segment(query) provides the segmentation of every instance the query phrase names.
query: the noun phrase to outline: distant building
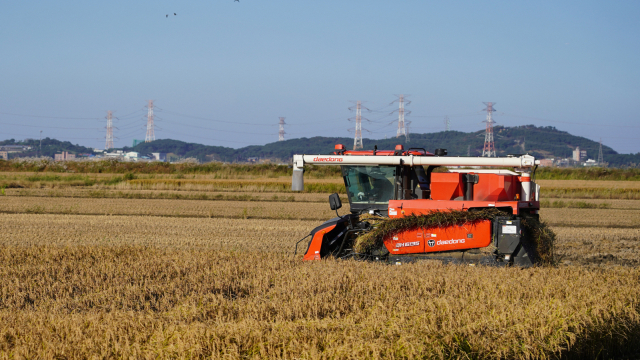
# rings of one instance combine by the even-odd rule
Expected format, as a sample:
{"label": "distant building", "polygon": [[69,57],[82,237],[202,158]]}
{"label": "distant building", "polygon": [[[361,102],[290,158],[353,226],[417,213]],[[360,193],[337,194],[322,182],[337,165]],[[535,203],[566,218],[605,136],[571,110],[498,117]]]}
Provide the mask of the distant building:
{"label": "distant building", "polygon": [[541,158],[539,167],[552,167],[554,164],[554,159],[542,159]]}
{"label": "distant building", "polygon": [[251,157],[247,158],[247,161],[251,163],[255,163],[259,162],[260,158],[258,157]]}
{"label": "distant building", "polygon": [[124,159],[127,161],[137,161],[139,157],[139,153],[137,152],[129,152],[124,155]]}
{"label": "distant building", "polygon": [[143,143],[146,141],[144,140],[133,139],[132,147],[134,147],[141,143]]}
{"label": "distant building", "polygon": [[153,159],[157,161],[166,162],[167,160],[167,154],[165,153],[152,153]]}
{"label": "distant building", "polygon": [[8,152],[6,151],[0,151],[0,158],[5,159],[3,160],[8,160]]}
{"label": "distant building", "polygon": [[592,167],[600,165],[598,163],[598,162],[592,159],[588,159],[587,161],[583,163],[583,166],[588,167]]}
{"label": "distant building", "polygon": [[580,150],[579,145],[573,152],[573,158],[571,158],[575,161],[580,162],[585,159],[587,159],[587,151],[585,150]]}
{"label": "distant building", "polygon": [[3,145],[1,146],[0,147],[0,151],[5,151],[8,153],[12,153],[21,152],[29,150],[31,150],[31,146],[19,145]]}
{"label": "distant building", "polygon": [[55,154],[55,161],[61,161],[72,160],[76,158],[76,155],[72,154],[68,152],[63,152],[60,154]]}

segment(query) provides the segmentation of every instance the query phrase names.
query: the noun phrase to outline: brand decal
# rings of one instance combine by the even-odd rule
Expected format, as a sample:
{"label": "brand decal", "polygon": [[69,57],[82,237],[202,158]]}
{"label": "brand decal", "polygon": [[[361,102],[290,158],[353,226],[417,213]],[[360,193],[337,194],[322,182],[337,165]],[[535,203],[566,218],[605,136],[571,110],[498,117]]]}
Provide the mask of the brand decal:
{"label": "brand decal", "polygon": [[419,246],[420,244],[421,243],[417,241],[415,242],[398,243],[397,242],[395,246],[398,248],[405,247]]}
{"label": "brand decal", "polygon": [[435,243],[438,245],[446,245],[461,244],[465,243],[465,239],[453,239],[449,240],[439,240]]}
{"label": "brand decal", "polygon": [[432,239],[427,241],[427,243],[429,247],[431,247],[445,245],[463,244],[465,243],[465,239],[460,239],[440,240],[437,241]]}
{"label": "brand decal", "polygon": [[316,157],[312,160],[315,162],[342,162],[343,160],[343,158],[331,157]]}

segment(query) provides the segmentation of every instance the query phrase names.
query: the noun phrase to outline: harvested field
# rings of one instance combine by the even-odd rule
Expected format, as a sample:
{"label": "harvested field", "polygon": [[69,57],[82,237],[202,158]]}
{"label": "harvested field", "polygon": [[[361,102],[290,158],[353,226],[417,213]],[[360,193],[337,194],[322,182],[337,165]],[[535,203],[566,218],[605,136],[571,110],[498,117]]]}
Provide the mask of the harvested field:
{"label": "harvested field", "polygon": [[[328,193],[283,192],[281,193],[273,192],[233,192],[229,191],[219,192],[213,191],[209,192],[205,191],[188,191],[135,190],[116,190],[101,189],[97,190],[89,188],[64,188],[62,189],[5,189],[6,196],[45,197],[93,198],[152,199],[202,200],[254,201],[309,202],[328,203]],[[342,196],[342,201],[348,203],[346,196]]]}
{"label": "harvested field", "polygon": [[613,189],[617,188],[622,189],[640,189],[640,181],[604,181],[582,180],[535,180],[543,189],[548,188],[572,188],[576,189],[589,188]]}
{"label": "harvested field", "polygon": [[602,265],[606,265],[617,264],[635,266],[640,265],[640,229],[601,228],[585,227],[554,227],[557,237],[556,249],[561,264]]}
{"label": "harvested field", "polygon": [[323,221],[336,216],[326,203],[269,202],[225,201],[173,200],[107,199],[99,198],[58,198],[36,197],[4,197],[0,203],[0,212],[11,213],[58,214],[122,215],[135,215],[158,216],[216,218],[249,218],[272,219],[314,219]]}
{"label": "harvested field", "polygon": [[[202,223],[213,224],[221,220],[174,219],[165,225],[150,218],[43,215],[2,215],[2,224],[14,223],[17,232],[0,237],[0,334],[0,352],[15,357],[47,358],[74,357],[219,357],[240,358],[389,357],[504,358],[525,357],[536,358],[563,355],[594,357],[604,347],[632,346],[624,338],[640,336],[639,272],[637,268],[590,269],[577,267],[518,269],[478,268],[425,263],[399,267],[351,261],[330,261],[303,263],[293,257],[277,253],[291,243],[308,223],[289,221],[300,229],[287,232],[288,227],[260,220],[222,220],[246,225],[248,234],[230,235],[219,225],[208,237]],[[256,233],[265,227],[285,231],[279,236],[274,232]],[[52,233],[63,232],[63,238],[50,239]],[[228,240],[227,244],[215,241],[216,235]],[[229,247],[239,240],[247,246]],[[116,230],[116,236],[105,236],[110,229]]]}
{"label": "harvested field", "polygon": [[619,209],[588,209],[548,208],[540,211],[542,219],[553,226],[599,227],[610,228],[640,228],[640,211]]}
{"label": "harvested field", "polygon": [[[640,201],[611,198],[550,197],[547,201],[608,208],[543,208],[540,216],[552,225],[558,236],[556,247],[561,265],[529,269],[453,266],[427,262],[400,266],[333,260],[305,264],[292,254],[295,243],[320,223],[336,215],[328,207],[326,188],[341,185],[340,178],[305,182],[316,187],[304,193],[292,193],[288,176],[252,180],[239,173],[221,174],[138,174],[132,179],[112,180],[124,174],[90,174],[93,185],[67,185],[86,180],[7,173],[0,181],[23,181],[34,186],[4,189],[6,196],[0,197],[0,358],[173,358],[182,357],[243,358],[589,358],[614,356],[616,351],[639,351],[635,339],[640,337]],[[557,194],[580,194],[569,180],[557,184]],[[602,195],[610,189],[590,183],[589,191]],[[626,195],[640,188],[618,181]],[[340,213],[348,212],[348,202]]]}
{"label": "harvested field", "polygon": [[[261,181],[249,180],[202,180],[180,179],[136,179],[115,185],[115,189],[120,190],[172,190],[195,191],[231,191],[254,192],[287,192],[291,191],[291,178],[284,181],[265,180]],[[305,192],[322,193],[330,193],[337,192],[342,194],[346,192],[343,182],[329,181],[305,181],[304,186]]]}
{"label": "harvested field", "polygon": [[310,229],[317,225],[318,221],[238,219],[161,218],[144,216],[109,216],[18,214],[0,214],[0,222],[3,230],[0,234],[0,246],[58,246],[62,247],[73,246],[137,246],[168,247],[177,249],[192,248],[226,249],[268,252],[293,252],[295,242],[309,233]]}

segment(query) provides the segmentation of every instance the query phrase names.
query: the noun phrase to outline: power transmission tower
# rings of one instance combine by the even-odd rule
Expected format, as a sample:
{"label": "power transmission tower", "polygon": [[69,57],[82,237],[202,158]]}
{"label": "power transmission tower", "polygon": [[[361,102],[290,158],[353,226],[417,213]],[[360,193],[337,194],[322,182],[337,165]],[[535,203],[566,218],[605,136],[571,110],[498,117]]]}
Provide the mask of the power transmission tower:
{"label": "power transmission tower", "polygon": [[598,164],[599,166],[603,166],[604,161],[603,158],[602,144],[602,140],[600,138],[599,147]]}
{"label": "power transmission tower", "polygon": [[445,124],[445,131],[450,131],[450,121],[448,116],[445,116],[444,122]]}
{"label": "power transmission tower", "polygon": [[410,142],[410,127],[411,121],[406,121],[405,124],[405,141],[406,143]]}
{"label": "power transmission tower", "polygon": [[149,100],[148,102],[147,129],[145,140],[145,142],[151,142],[155,140],[154,125],[153,100]]}
{"label": "power transmission tower", "polygon": [[279,140],[277,141],[284,141],[284,135],[286,134],[284,129],[285,121],[285,117],[279,117]]}
{"label": "power transmission tower", "polygon": [[[410,114],[412,111],[405,111],[405,105],[409,105],[412,101],[405,101],[405,97],[410,95],[399,94],[401,95],[395,95],[399,97],[390,104],[396,103],[396,100],[399,104],[398,113],[398,126],[396,138],[406,134],[405,121],[405,116]],[[394,110],[391,114],[396,111]]]}
{"label": "power transmission tower", "polygon": [[114,147],[113,142],[113,128],[112,115],[112,111],[107,111],[107,125],[106,129],[107,129],[106,138],[105,151]]}
{"label": "power transmission tower", "polygon": [[486,125],[486,129],[484,146],[482,156],[492,157],[496,157],[495,144],[494,145],[493,128],[494,121],[492,118],[492,114],[495,110],[492,106],[496,104],[492,102],[483,102],[486,106],[485,110],[487,111],[487,117],[485,121]]}
{"label": "power transmission tower", "polygon": [[[348,121],[355,120],[356,124],[355,129],[354,145],[353,150],[360,149],[364,148],[363,147],[362,132],[363,128],[362,127],[362,120],[369,120],[362,117],[362,109],[369,111],[369,109],[363,106],[361,101],[356,101],[355,104],[356,104],[355,108],[356,114],[355,118],[349,118]],[[349,106],[349,110],[354,111],[354,106],[350,107]]]}

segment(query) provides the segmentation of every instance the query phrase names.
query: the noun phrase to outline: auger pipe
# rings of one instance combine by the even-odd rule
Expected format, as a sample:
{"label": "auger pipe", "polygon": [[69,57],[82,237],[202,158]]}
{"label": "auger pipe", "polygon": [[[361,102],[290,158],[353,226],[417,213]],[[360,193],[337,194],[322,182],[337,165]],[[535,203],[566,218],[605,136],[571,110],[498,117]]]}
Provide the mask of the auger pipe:
{"label": "auger pipe", "polygon": [[404,165],[412,166],[417,165],[454,166],[484,166],[509,167],[530,168],[540,163],[533,156],[525,155],[518,157],[498,157],[494,158],[478,157],[448,157],[426,156],[379,156],[357,155],[293,155],[293,165],[294,169],[301,169],[305,164],[322,165]]}
{"label": "auger pipe", "polygon": [[482,166],[505,167],[530,168],[539,165],[540,161],[529,155],[524,155],[517,157],[497,157],[493,158],[477,157],[449,157],[427,156],[380,156],[358,155],[293,155],[293,164],[292,191],[303,191],[303,167],[305,164],[322,165],[395,165],[416,166],[420,165],[425,166],[431,165],[438,166]]}

